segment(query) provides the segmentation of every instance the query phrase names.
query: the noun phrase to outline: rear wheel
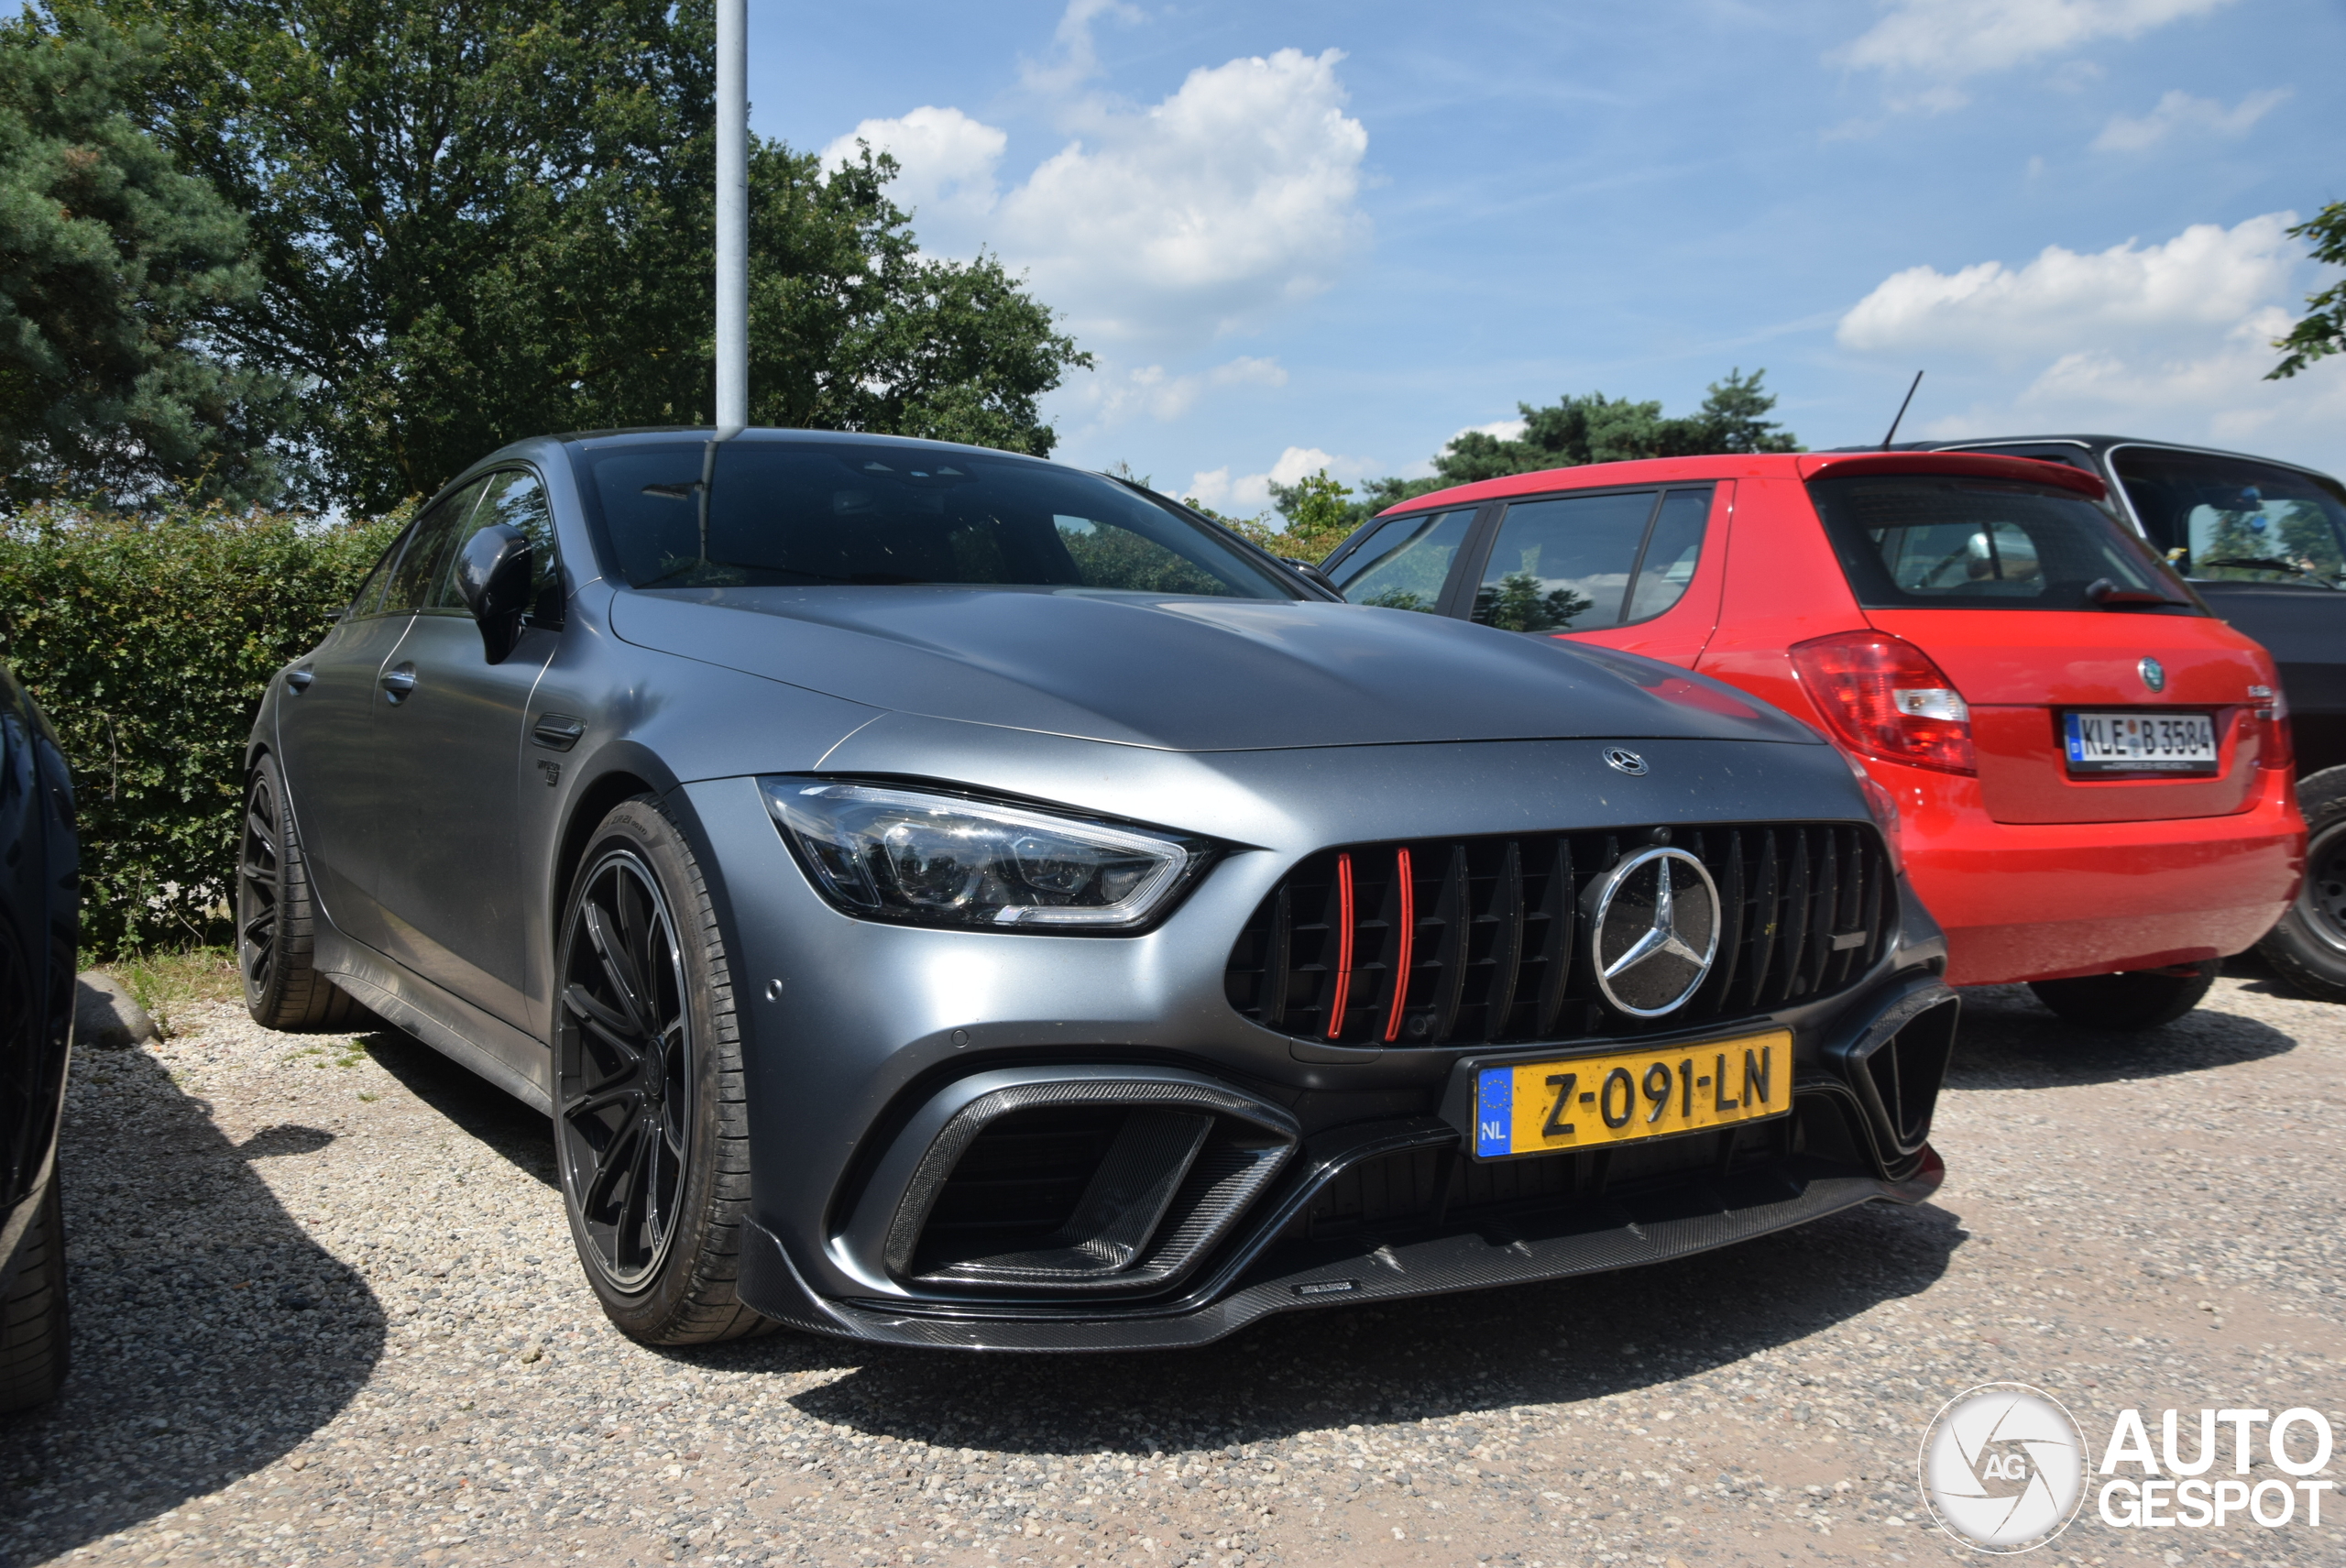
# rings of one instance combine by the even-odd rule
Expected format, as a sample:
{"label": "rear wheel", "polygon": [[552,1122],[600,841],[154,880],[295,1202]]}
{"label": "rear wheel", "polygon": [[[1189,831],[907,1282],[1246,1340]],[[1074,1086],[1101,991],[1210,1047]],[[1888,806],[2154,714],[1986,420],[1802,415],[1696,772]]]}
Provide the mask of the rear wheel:
{"label": "rear wheel", "polygon": [[2346,768],[2332,768],[2299,782],[2298,801],[2310,830],[2304,883],[2297,899],[2257,949],[2286,981],[2315,998],[2346,1003]]}
{"label": "rear wheel", "polygon": [[689,846],[654,796],[623,801],[597,828],[567,904],[556,980],[554,1131],[565,1205],[579,1256],[608,1316],[629,1335],[651,1343],[683,1344],[729,1339],[773,1326],[740,1302],[735,1285],[751,1191],[744,1079],[729,970],[713,905]]}
{"label": "rear wheel", "polygon": [[2110,1031],[2138,1031],[2174,1022],[2194,1009],[2206,995],[2221,968],[2218,959],[2199,963],[2174,965],[2160,969],[2029,983],[2031,989],[2044,1004],[2068,1022]]}
{"label": "rear wheel", "polygon": [[290,810],[286,809],[282,778],[273,757],[264,755],[254,767],[248,784],[237,875],[237,953],[249,1014],[264,1026],[280,1029],[344,1028],[365,1014],[357,1003],[312,968],[313,940],[318,914],[309,874]]}
{"label": "rear wheel", "polygon": [[65,1289],[64,1242],[60,1181],[53,1173],[31,1223],[20,1239],[16,1272],[0,1303],[0,1412],[20,1410],[46,1402],[59,1393],[68,1368],[70,1346]]}

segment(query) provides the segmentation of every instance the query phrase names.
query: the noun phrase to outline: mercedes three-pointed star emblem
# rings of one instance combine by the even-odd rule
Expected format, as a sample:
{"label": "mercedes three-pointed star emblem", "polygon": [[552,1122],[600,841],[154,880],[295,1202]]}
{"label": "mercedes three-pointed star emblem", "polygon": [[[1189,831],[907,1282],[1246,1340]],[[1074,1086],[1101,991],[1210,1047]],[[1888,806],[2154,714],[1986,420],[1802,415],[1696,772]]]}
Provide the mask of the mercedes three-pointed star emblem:
{"label": "mercedes three-pointed star emblem", "polygon": [[1592,952],[1599,987],[1610,1003],[1632,1016],[1653,1017],[1672,1012],[1688,1001],[1708,973],[1716,957],[1719,926],[1719,905],[1715,884],[1701,861],[1686,850],[1657,846],[1631,853],[1594,884],[1586,895]]}

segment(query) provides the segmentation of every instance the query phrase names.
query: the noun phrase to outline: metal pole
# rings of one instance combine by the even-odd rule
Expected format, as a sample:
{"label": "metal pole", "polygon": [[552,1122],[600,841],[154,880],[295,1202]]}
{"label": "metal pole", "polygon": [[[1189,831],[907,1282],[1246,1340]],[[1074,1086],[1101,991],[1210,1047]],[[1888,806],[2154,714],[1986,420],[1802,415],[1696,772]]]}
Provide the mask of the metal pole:
{"label": "metal pole", "polygon": [[717,189],[716,195],[716,421],[720,437],[729,436],[748,422],[747,311],[748,210],[746,53],[746,0],[717,0],[716,76]]}

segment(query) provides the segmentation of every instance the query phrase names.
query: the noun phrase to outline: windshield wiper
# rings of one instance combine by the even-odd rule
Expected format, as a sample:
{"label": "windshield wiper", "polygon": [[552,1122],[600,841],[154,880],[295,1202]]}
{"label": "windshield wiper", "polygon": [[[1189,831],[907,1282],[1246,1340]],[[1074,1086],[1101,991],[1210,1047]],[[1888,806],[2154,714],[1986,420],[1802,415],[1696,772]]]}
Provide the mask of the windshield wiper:
{"label": "windshield wiper", "polygon": [[2295,563],[2271,558],[2220,557],[2198,561],[2195,565],[2200,567],[2278,571],[2327,586],[2335,586],[2335,580],[2308,570]]}

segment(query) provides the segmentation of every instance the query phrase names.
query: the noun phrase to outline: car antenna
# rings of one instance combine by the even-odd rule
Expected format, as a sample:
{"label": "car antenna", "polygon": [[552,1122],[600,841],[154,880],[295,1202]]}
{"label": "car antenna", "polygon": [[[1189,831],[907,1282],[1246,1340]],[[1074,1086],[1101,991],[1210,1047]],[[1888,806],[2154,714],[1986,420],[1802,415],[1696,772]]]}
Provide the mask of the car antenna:
{"label": "car antenna", "polygon": [[1899,427],[1924,375],[1924,371],[1918,369],[1916,374],[1887,434],[1880,444],[1882,449],[1888,449],[1891,445]]}

